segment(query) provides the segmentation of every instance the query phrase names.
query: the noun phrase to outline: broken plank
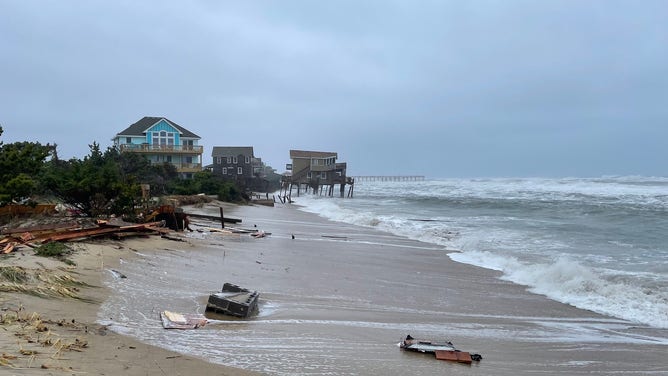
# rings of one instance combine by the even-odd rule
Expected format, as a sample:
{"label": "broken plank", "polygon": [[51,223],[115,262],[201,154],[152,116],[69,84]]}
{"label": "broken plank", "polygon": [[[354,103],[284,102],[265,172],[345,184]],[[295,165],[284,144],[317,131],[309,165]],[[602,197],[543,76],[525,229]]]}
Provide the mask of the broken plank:
{"label": "broken plank", "polygon": [[[186,213],[184,214],[190,217],[208,219],[216,222],[220,222],[220,216],[215,216],[200,214]],[[224,217],[223,220],[226,223],[240,223],[243,221],[240,219]]]}
{"label": "broken plank", "polygon": [[470,353],[457,350],[452,351],[448,350],[436,350],[435,355],[436,359],[442,360],[453,361],[462,363],[471,364],[472,360]]}
{"label": "broken plank", "polygon": [[28,227],[13,228],[7,229],[3,229],[1,232],[4,234],[11,234],[29,232],[34,233],[38,232],[59,231],[73,229],[81,226],[75,221],[67,221],[67,222],[47,224]]}
{"label": "broken plank", "polygon": [[151,231],[149,227],[157,224],[160,222],[152,222],[152,223],[132,225],[117,227],[102,227],[68,231],[56,234],[46,237],[40,238],[41,242],[44,243],[51,241],[65,241],[79,238],[92,237],[126,231]]}
{"label": "broken plank", "polygon": [[12,252],[14,249],[16,245],[16,243],[15,242],[11,242],[7,244],[6,244],[2,251],[3,254],[7,254]]}

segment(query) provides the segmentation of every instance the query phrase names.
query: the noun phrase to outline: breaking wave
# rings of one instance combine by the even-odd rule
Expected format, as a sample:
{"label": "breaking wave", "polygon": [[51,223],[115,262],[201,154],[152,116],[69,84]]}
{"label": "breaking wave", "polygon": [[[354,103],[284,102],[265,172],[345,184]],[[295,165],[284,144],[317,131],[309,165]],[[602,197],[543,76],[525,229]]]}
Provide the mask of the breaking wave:
{"label": "breaking wave", "polygon": [[356,186],[354,199],[325,198],[309,196],[300,197],[296,200],[302,210],[318,214],[329,219],[377,229],[409,238],[440,245],[457,252],[449,254],[453,260],[503,272],[503,279],[526,286],[533,292],[576,307],[655,327],[668,328],[668,234],[665,230],[668,226],[668,178],[646,177],[606,177],[595,179],[462,179],[434,180],[418,183],[369,183]]}

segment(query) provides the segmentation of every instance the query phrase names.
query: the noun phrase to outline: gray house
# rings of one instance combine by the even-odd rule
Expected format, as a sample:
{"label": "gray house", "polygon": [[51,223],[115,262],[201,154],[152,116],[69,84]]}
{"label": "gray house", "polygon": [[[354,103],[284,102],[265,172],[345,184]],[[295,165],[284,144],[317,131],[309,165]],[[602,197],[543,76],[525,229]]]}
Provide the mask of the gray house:
{"label": "gray house", "polygon": [[255,158],[253,153],[253,147],[221,147],[217,146],[213,147],[212,154],[213,161],[212,168],[213,173],[227,179],[243,182],[254,177],[253,162]]}

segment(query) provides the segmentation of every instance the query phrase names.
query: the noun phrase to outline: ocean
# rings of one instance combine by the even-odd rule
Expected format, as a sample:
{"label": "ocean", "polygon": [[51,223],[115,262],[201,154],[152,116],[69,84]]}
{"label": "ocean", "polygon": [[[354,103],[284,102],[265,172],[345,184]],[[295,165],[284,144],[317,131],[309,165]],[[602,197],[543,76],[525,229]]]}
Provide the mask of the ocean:
{"label": "ocean", "polygon": [[[596,179],[456,179],[415,182],[358,182],[353,199],[293,194],[294,205],[278,203],[275,207],[243,206],[226,209],[226,216],[244,219],[239,227],[264,230],[271,235],[261,238],[209,231],[220,224],[194,219],[190,225],[199,231],[184,234],[183,243],[161,239],[125,240],[117,246],[138,250],[132,260],[121,260],[114,267],[128,278],[105,272],[103,281],[111,293],[98,312],[98,322],[145,342],[218,363],[272,375],[404,375],[408,369],[412,375],[623,374],[666,374],[665,351],[668,340],[668,178],[613,177]],[[208,295],[219,290],[226,281],[260,292],[259,315],[245,321],[216,316],[203,328],[182,331],[162,329],[159,312],[204,313]],[[469,367],[438,361],[429,356],[401,351],[396,344],[408,334],[421,338],[452,341],[459,349],[480,353],[484,360]],[[220,213],[216,202],[193,210],[212,215]]]}
{"label": "ocean", "polygon": [[524,286],[531,292],[583,309],[657,328],[668,328],[668,177],[605,177],[600,178],[527,179],[447,179],[416,182],[360,182],[355,185],[353,199],[303,195],[295,200],[301,209],[335,221],[374,228],[413,239],[446,247],[452,260],[502,272],[502,279]]}

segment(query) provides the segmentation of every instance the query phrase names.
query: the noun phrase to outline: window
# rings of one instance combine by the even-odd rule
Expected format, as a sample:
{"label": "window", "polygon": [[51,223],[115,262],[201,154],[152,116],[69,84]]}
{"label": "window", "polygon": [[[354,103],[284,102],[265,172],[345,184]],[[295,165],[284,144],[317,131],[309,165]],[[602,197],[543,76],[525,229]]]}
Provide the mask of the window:
{"label": "window", "polygon": [[174,133],[163,131],[158,132],[152,132],[152,142],[153,146],[161,146],[159,147],[174,146]]}
{"label": "window", "polygon": [[233,160],[232,161],[233,164],[238,164],[238,160],[236,156],[232,157]]}
{"label": "window", "polygon": [[132,138],[131,137],[127,137],[126,139],[126,143],[129,144],[133,143],[132,142]]}
{"label": "window", "polygon": [[227,175],[227,168],[222,168],[222,175]]}
{"label": "window", "polygon": [[322,171],[324,172],[321,172],[321,177],[322,179],[326,179],[326,172]]}
{"label": "window", "polygon": [[166,156],[166,161],[170,163],[172,162],[172,156]]}
{"label": "window", "polygon": [[189,164],[190,164],[194,163],[191,161],[193,160],[192,156],[186,156],[185,158],[185,162]]}
{"label": "window", "polygon": [[250,163],[250,156],[246,156],[245,159],[245,163],[248,164]]}
{"label": "window", "polygon": [[243,170],[242,167],[238,167],[237,171],[238,175],[242,175],[243,174]]}
{"label": "window", "polygon": [[227,164],[231,164],[232,163],[232,159],[229,155],[227,158]]}
{"label": "window", "polygon": [[221,159],[222,159],[219,155],[217,158],[217,164],[221,164],[222,163]]}
{"label": "window", "polygon": [[309,171],[308,173],[307,171],[307,179],[311,179],[312,175],[313,174]]}

